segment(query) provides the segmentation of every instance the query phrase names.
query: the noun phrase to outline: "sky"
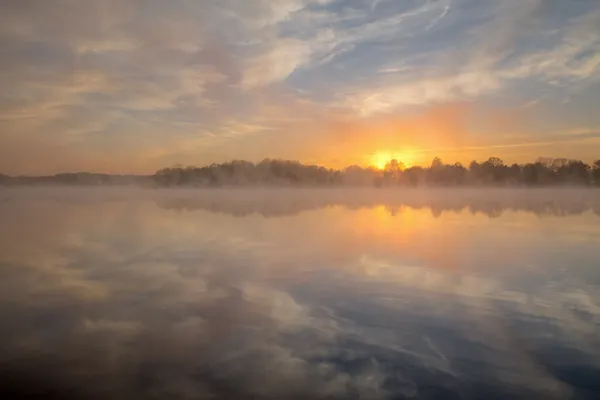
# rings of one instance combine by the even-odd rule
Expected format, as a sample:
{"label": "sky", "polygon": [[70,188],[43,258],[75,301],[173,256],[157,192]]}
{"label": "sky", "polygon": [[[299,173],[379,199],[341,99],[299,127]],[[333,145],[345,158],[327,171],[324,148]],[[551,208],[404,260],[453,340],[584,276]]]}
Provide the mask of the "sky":
{"label": "sky", "polygon": [[589,162],[600,157],[600,1],[594,0],[303,0],[0,0],[0,172],[10,174],[47,174],[70,171],[121,173],[151,173],[160,168],[175,165],[201,165],[241,158],[256,162],[266,158],[290,159],[336,168],[353,164],[367,166],[384,157],[397,157],[407,165],[428,165],[435,155],[449,163],[500,157],[507,163],[532,161],[539,157],[577,158]]}

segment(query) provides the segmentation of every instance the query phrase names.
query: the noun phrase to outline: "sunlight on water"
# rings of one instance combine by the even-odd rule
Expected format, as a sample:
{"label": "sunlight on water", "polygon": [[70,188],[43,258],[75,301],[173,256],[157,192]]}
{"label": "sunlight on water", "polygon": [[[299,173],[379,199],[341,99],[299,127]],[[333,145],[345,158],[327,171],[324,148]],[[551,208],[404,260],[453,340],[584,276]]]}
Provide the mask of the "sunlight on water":
{"label": "sunlight on water", "polygon": [[600,370],[600,251],[600,195],[595,191],[512,191],[413,192],[273,190],[155,191],[19,189],[0,192],[0,304],[2,380],[13,379],[11,374],[23,374],[29,381],[50,382],[89,397],[89,393],[107,398],[525,398],[595,398]]}

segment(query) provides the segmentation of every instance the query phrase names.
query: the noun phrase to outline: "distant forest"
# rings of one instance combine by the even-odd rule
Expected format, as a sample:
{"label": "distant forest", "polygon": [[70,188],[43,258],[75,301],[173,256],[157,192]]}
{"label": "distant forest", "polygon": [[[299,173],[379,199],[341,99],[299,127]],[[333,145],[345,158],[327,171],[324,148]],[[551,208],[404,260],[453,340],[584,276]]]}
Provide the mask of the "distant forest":
{"label": "distant forest", "polygon": [[402,186],[541,186],[564,185],[600,186],[600,160],[596,160],[591,166],[582,161],[562,158],[541,158],[531,163],[506,165],[500,158],[492,157],[483,162],[472,161],[467,167],[460,163],[446,164],[436,157],[428,167],[415,166],[407,168],[398,160],[390,160],[383,169],[353,165],[340,170],[314,165],[305,165],[296,161],[266,159],[258,163],[237,160],[200,167],[174,167],[162,169],[149,176],[94,174],[96,173],[68,173],[37,177],[25,176],[13,177],[0,174],[0,185],[54,184],[69,185],[131,185],[135,184],[153,187],[174,187],[181,186],[204,187],[227,186],[340,186],[370,186],[379,187]]}
{"label": "distant forest", "polygon": [[326,168],[314,165],[305,165],[295,161],[275,160],[267,159],[257,164],[245,161],[234,161],[201,167],[178,167],[161,169],[152,177],[154,182],[160,186],[281,185],[314,185],[319,186],[338,185],[383,187],[392,186],[474,186],[487,185],[514,186],[583,185],[600,185],[600,159],[589,165],[579,160],[542,158],[532,163],[506,165],[500,158],[492,157],[483,162],[472,161],[467,167],[460,163],[446,164],[436,156],[429,167],[414,166],[406,169],[400,160],[390,160],[383,170],[372,167],[350,166],[340,170]]}

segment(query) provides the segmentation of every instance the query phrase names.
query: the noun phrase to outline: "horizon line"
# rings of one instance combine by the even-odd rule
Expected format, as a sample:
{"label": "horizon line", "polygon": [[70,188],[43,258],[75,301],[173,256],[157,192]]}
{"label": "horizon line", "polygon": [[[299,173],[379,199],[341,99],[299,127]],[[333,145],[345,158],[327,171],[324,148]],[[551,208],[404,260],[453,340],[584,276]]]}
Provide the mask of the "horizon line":
{"label": "horizon line", "polygon": [[[171,166],[162,167],[150,173],[103,172],[84,170],[60,172],[45,174],[7,174],[0,171],[0,177],[17,178],[35,178],[54,177],[62,175],[74,175],[78,174],[101,175],[106,175],[116,177],[153,177],[161,171],[169,169],[200,169],[226,165],[236,163],[247,163],[256,166],[266,162],[277,162],[294,164],[298,164],[304,167],[312,167],[323,168],[331,172],[343,172],[352,167],[358,167],[366,170],[379,171],[383,172],[385,169],[372,164],[367,165],[363,164],[349,164],[342,167],[328,167],[322,164],[317,163],[305,162],[295,159],[273,158],[267,157],[257,162],[244,159],[231,159],[227,161],[217,162],[213,162],[209,164],[197,165],[185,165],[180,163],[176,163]],[[417,164],[405,165],[401,159],[394,158],[390,158],[388,162],[397,161],[401,166],[401,170],[407,170],[415,168],[429,169],[435,160],[441,161],[443,166],[453,166],[460,165],[466,169],[469,169],[469,165],[474,162],[479,164],[483,164],[493,159],[501,161],[503,166],[510,167],[514,165],[523,166],[530,164],[536,164],[545,161],[554,161],[581,162],[593,168],[595,164],[600,162],[600,157],[590,162],[575,158],[559,157],[549,157],[541,156],[532,161],[520,163],[515,163],[505,164],[501,158],[494,156],[489,157],[484,161],[472,160],[467,164],[457,161],[449,163],[444,162],[440,157],[434,156],[429,165]]]}

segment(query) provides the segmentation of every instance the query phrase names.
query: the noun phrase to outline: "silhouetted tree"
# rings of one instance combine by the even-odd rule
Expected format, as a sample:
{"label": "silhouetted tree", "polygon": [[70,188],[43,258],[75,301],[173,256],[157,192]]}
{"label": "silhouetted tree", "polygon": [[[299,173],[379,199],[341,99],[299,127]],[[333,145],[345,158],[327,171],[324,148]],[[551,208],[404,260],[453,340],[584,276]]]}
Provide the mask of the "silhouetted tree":
{"label": "silhouetted tree", "polygon": [[435,157],[432,161],[427,175],[427,182],[430,184],[436,184],[434,185],[444,184],[445,180],[445,166],[442,161],[439,157]]}
{"label": "silhouetted tree", "polygon": [[581,184],[588,184],[590,180],[589,174],[590,170],[590,166],[578,160],[568,160],[561,164],[555,171],[557,175],[558,180],[562,183]]}
{"label": "silhouetted tree", "polygon": [[593,183],[597,184],[595,185],[600,185],[600,159],[596,160],[595,160],[592,166],[592,175]]}
{"label": "silhouetted tree", "polygon": [[411,167],[404,171],[404,176],[405,180],[409,185],[414,186],[418,186],[426,182],[426,177],[425,172],[427,171],[423,168],[418,166],[413,166],[415,167]]}
{"label": "silhouetted tree", "polygon": [[483,169],[482,165],[477,162],[478,161],[473,160],[469,165],[468,176],[469,176],[469,180],[472,184],[479,185],[483,183],[484,183],[485,179],[484,169]]}
{"label": "silhouetted tree", "polygon": [[383,174],[384,182],[388,184],[397,184],[401,182],[402,172],[405,168],[403,163],[395,159],[393,159],[384,166]]}
{"label": "silhouetted tree", "polygon": [[340,175],[341,183],[354,186],[362,186],[366,185],[369,186],[376,183],[375,180],[380,179],[381,175],[380,171],[372,167],[366,168],[357,165],[353,165],[348,167],[341,171]]}
{"label": "silhouetted tree", "polygon": [[516,185],[522,182],[522,168],[519,164],[514,163],[509,167],[507,168],[506,175],[507,183],[511,185]]}
{"label": "silhouetted tree", "polygon": [[447,177],[450,184],[455,185],[461,185],[465,183],[467,179],[467,169],[459,162],[455,163],[455,164],[447,166],[448,172]]}

